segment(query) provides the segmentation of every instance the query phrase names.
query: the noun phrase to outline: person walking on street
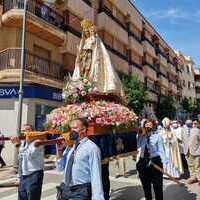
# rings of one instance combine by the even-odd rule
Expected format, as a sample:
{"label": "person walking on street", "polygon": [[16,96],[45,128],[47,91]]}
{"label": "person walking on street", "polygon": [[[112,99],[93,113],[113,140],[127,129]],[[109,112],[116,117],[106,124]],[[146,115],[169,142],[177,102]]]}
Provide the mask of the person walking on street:
{"label": "person walking on street", "polygon": [[[5,146],[5,141],[4,140],[0,140],[0,160],[1,168],[5,167],[6,165],[6,164],[1,155],[2,151]],[[0,131],[0,138],[3,138],[4,136]]]}
{"label": "person walking on street", "polygon": [[59,171],[64,171],[64,182],[56,189],[58,190],[57,197],[58,200],[104,200],[104,194],[102,184],[101,163],[101,159],[100,150],[95,143],[86,137],[86,133],[88,125],[86,119],[74,119],[70,124],[71,131],[70,134],[70,139],[74,141],[73,147],[66,147],[63,153],[64,144],[57,144],[57,160],[56,164]]}
{"label": "person walking on street", "polygon": [[[19,181],[18,196],[18,200],[40,200],[41,198],[42,185],[43,181],[44,169],[44,150],[43,146],[38,146],[37,147],[36,142],[41,140],[39,139],[27,139],[21,142],[19,138],[15,136],[14,135],[11,139],[12,143],[16,145],[19,149],[18,161],[19,165],[18,167]],[[25,125],[22,131],[27,132],[32,130],[32,126],[28,125]],[[43,139],[42,136],[41,139]]]}
{"label": "person walking on street", "polygon": [[182,175],[182,179],[183,178],[187,179],[189,176],[189,170],[188,163],[186,157],[186,156],[188,152],[187,148],[185,144],[187,142],[188,144],[187,137],[187,136],[185,132],[183,127],[181,126],[180,122],[179,122],[175,120],[175,121],[172,122],[172,128],[171,126],[172,132],[174,132],[177,138],[179,146],[181,157],[182,162],[183,166],[184,174]]}
{"label": "person walking on street", "polygon": [[144,126],[147,132],[143,133],[139,133],[137,136],[138,153],[138,162],[136,163],[136,167],[142,184],[146,200],[152,200],[152,194],[151,187],[153,184],[153,187],[155,195],[155,199],[158,200],[163,200],[163,174],[159,171],[156,169],[150,164],[151,162],[157,165],[161,168],[163,168],[163,163],[162,159],[164,155],[164,145],[162,139],[162,137],[157,132],[155,129],[153,121],[149,120],[144,121]]}
{"label": "person walking on street", "polygon": [[192,184],[198,182],[199,186],[200,184],[200,129],[196,126],[197,127],[193,126],[195,127],[191,129],[189,141],[189,159],[188,157],[189,165],[190,174],[191,176],[189,180],[188,179],[188,184]]}
{"label": "person walking on street", "polygon": [[166,172],[175,178],[180,178],[180,176],[184,173],[179,146],[178,140],[175,133],[171,130],[171,123],[170,119],[166,117],[162,121],[163,125],[163,129],[161,130],[159,134],[160,134],[162,138],[164,143],[164,147],[165,157],[166,161],[162,164],[164,164],[163,167]]}

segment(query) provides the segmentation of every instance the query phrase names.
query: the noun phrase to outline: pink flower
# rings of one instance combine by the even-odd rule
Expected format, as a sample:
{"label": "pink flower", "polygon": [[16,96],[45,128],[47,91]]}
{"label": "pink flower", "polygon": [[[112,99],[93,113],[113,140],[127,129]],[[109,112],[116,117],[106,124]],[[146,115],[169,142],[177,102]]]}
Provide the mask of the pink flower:
{"label": "pink flower", "polygon": [[84,86],[83,85],[79,85],[78,88],[78,89],[82,91],[84,88]]}
{"label": "pink flower", "polygon": [[96,122],[97,124],[101,124],[102,121],[101,118],[96,118]]}
{"label": "pink flower", "polygon": [[84,96],[87,94],[86,91],[81,91],[81,95]]}
{"label": "pink flower", "polygon": [[98,91],[97,87],[94,87],[93,90],[93,92],[97,92]]}

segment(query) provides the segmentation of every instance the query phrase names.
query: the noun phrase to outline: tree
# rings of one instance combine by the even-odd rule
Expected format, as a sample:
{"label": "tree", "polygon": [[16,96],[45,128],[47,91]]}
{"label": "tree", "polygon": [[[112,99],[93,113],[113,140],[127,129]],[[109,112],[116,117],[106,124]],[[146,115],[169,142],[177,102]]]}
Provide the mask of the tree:
{"label": "tree", "polygon": [[198,112],[199,109],[197,108],[199,107],[198,104],[197,100],[194,98],[189,97],[191,98],[187,99],[189,98],[185,98],[181,101],[183,102],[181,103],[183,108],[188,114],[189,115],[194,115],[194,113]]}
{"label": "tree", "polygon": [[193,115],[194,111],[198,108],[197,100],[194,98],[189,98],[188,103],[188,111],[192,113]]}
{"label": "tree", "polygon": [[128,106],[132,108],[137,115],[141,114],[142,111],[145,105],[148,101],[148,94],[146,89],[143,84],[139,79],[137,75],[131,75],[133,76],[126,75],[122,75],[122,81],[124,88],[125,94],[127,97],[128,102]]}
{"label": "tree", "polygon": [[158,119],[164,119],[162,118],[167,117],[171,119],[175,119],[174,118],[176,114],[176,110],[175,101],[173,96],[167,96],[161,95],[159,98],[158,102],[155,108],[156,115]]}

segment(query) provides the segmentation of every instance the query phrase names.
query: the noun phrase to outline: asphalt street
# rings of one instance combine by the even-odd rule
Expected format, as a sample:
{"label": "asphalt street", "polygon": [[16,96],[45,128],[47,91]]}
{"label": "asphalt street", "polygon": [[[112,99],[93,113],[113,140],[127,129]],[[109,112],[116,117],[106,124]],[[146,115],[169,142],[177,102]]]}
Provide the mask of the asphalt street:
{"label": "asphalt street", "polygon": [[[126,161],[126,168],[127,174],[126,172],[127,177],[120,176],[117,178],[114,176],[118,173],[116,172],[120,173],[120,170],[116,169],[114,162],[110,162],[110,169],[111,191],[111,200],[138,200],[143,199],[144,196],[143,193],[140,182],[137,176],[135,168],[135,160],[134,162],[130,156]],[[164,180],[164,200],[200,200],[200,187],[196,184],[189,186],[180,186],[168,180]],[[45,171],[45,174],[42,193],[42,200],[56,200],[56,187],[62,180],[62,174],[58,172],[54,169],[49,169]],[[0,188],[0,200],[17,200],[17,188]],[[12,178],[5,179],[0,180],[0,184],[1,183],[15,180]],[[183,181],[185,180],[180,180]]]}

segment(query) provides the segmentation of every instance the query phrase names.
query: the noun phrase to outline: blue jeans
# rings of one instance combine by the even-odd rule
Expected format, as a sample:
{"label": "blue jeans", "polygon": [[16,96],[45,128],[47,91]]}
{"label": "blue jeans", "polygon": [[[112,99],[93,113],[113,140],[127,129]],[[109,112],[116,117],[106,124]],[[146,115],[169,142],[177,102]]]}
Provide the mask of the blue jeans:
{"label": "blue jeans", "polygon": [[18,191],[18,200],[39,200],[41,199],[41,195],[43,179],[44,174],[43,170],[38,171],[32,173],[32,174],[25,176],[20,177],[20,183]]}

